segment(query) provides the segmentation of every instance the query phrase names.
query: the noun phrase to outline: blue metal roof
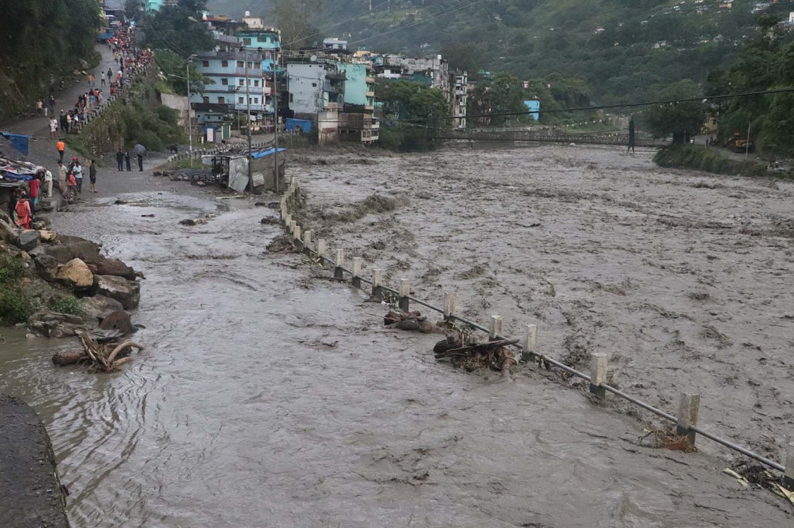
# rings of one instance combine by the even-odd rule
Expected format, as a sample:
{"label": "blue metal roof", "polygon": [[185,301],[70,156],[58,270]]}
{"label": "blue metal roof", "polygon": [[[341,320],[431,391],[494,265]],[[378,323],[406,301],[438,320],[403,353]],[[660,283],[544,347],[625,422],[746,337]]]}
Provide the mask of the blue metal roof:
{"label": "blue metal roof", "polygon": [[[272,148],[264,151],[255,151],[251,154],[253,159],[258,159],[274,154],[275,150],[276,149]],[[283,152],[287,150],[286,148],[279,148],[279,152]]]}

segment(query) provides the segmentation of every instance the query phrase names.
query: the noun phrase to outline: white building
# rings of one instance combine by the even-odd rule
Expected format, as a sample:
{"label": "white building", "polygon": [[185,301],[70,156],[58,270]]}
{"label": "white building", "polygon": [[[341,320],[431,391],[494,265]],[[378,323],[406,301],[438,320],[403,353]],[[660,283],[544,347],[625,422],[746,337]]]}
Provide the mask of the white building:
{"label": "white building", "polygon": [[264,25],[261,17],[257,17],[251,16],[250,11],[246,11],[242,21],[247,25],[249,29],[264,29]]}

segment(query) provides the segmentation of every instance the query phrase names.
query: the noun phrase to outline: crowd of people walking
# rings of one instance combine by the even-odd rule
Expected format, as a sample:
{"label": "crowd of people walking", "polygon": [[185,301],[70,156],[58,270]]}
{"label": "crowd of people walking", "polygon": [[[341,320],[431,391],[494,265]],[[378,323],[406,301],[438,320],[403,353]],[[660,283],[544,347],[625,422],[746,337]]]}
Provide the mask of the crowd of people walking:
{"label": "crowd of people walking", "polygon": [[[40,198],[53,198],[53,188],[59,190],[65,201],[70,202],[78,195],[82,194],[83,180],[86,174],[90,182],[89,192],[97,193],[98,166],[93,158],[86,169],[78,157],[73,157],[67,165],[64,161],[66,145],[61,135],[79,133],[81,127],[102,110],[104,104],[124,91],[135,78],[144,72],[153,59],[151,50],[134,48],[134,28],[125,26],[118,29],[108,43],[113,56],[114,65],[99,72],[99,77],[93,72],[87,74],[87,90],[79,95],[73,107],[61,110],[56,115],[56,101],[54,95],[36,102],[37,113],[47,118],[50,139],[56,140],[57,162],[58,167],[56,177],[48,168],[41,168],[27,184],[27,188],[21,186],[12,195],[9,204],[9,214],[19,227],[30,229],[36,213],[39,209]],[[131,155],[130,150],[120,150],[116,154],[119,171],[131,171]],[[143,171],[143,159],[147,152],[143,145],[137,143],[131,151],[137,159],[139,171]]]}

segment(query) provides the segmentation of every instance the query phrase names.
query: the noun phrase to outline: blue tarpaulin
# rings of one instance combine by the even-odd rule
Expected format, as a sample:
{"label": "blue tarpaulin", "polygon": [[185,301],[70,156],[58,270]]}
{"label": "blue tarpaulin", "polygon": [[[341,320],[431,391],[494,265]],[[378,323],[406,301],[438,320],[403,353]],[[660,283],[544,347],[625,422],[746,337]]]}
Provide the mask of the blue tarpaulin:
{"label": "blue tarpaulin", "polygon": [[287,131],[293,131],[299,129],[302,133],[306,134],[312,131],[312,121],[308,120],[292,118],[287,118],[285,127]]}
{"label": "blue tarpaulin", "polygon": [[[267,156],[274,154],[275,150],[276,149],[272,148],[264,151],[254,151],[252,154],[252,158],[255,159],[260,159]],[[279,148],[279,152],[283,152],[287,150],[288,149],[283,148]]]}
{"label": "blue tarpaulin", "polygon": [[0,135],[8,139],[14,148],[26,156],[29,154],[29,143],[32,136],[23,135],[0,131]]}

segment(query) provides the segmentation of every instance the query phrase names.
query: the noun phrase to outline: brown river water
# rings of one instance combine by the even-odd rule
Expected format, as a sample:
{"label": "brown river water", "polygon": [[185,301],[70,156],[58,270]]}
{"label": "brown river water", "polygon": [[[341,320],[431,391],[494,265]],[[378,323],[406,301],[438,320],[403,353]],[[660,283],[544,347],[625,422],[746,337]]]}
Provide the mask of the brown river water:
{"label": "brown river water", "polygon": [[[779,527],[792,524],[792,509],[768,491],[746,489],[720,471],[729,464],[715,452],[687,454],[645,447],[643,421],[592,403],[585,395],[524,367],[512,383],[493,373],[468,374],[433,360],[432,347],[438,337],[383,329],[384,306],[365,302],[365,294],[326,279],[331,276],[299,255],[269,255],[264,247],[279,231],[258,221],[274,211],[252,207],[251,202],[180,193],[178,188],[123,194],[135,205],[112,205],[115,196],[55,217],[56,230],[101,241],[107,253],[120,258],[147,274],[135,322],[145,326],[134,339],[147,347],[119,372],[109,375],[88,374],[81,368],[55,368],[48,358],[60,347],[75,347],[75,342],[25,339],[22,331],[4,331],[0,353],[0,390],[29,401],[42,417],[52,439],[62,480],[71,492],[68,514],[74,527],[490,527],[527,526],[547,528],[725,526]],[[178,221],[210,213],[221,213],[204,226],[184,227]],[[379,171],[403,170],[406,158],[381,159]],[[303,176],[306,169],[294,165],[290,175]]]}

